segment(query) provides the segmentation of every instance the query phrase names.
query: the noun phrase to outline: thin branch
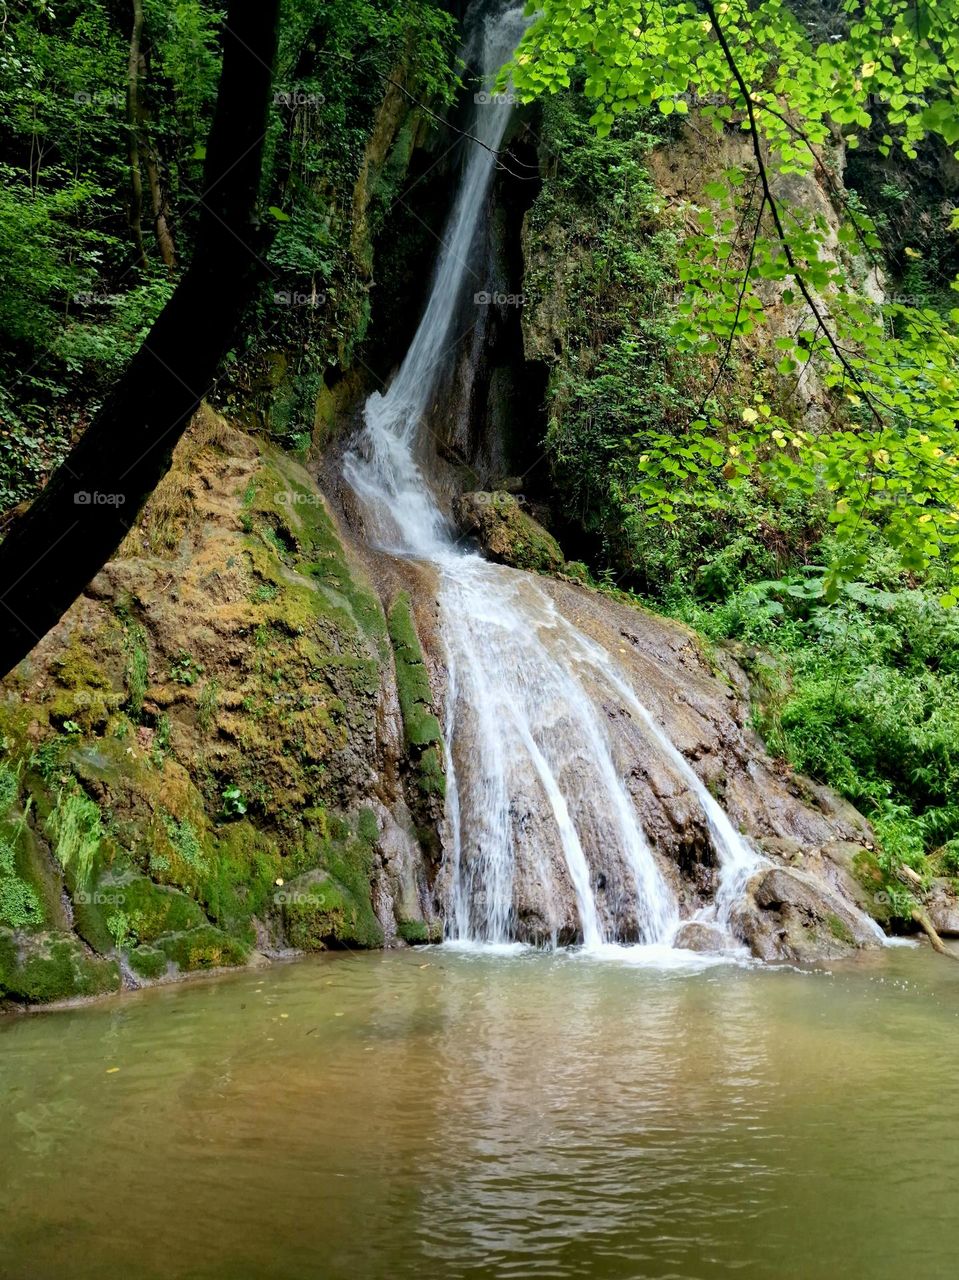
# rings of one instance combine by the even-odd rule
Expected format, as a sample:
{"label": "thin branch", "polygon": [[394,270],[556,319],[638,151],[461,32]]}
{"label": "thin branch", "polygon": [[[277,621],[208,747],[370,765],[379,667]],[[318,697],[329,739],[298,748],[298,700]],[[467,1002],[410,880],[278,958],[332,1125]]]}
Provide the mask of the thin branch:
{"label": "thin branch", "polygon": [[757,215],[745,268],[737,301],[735,316],[730,328],[725,348],[711,386],[702,401],[699,413],[700,418],[704,414],[706,405],[715,392],[724,372],[730,357],[748,286],[763,214],[767,203],[767,197],[764,191]]}
{"label": "thin branch", "polygon": [[762,142],[756,119],[753,100],[718,19],[712,0],[704,0],[704,6],[728,66],[737,84],[745,105],[752,145],[763,189],[778,237],[788,264],[804,299],[821,327],[828,344],[843,369],[853,383],[862,390],[870,411],[880,427],[884,427],[883,420],[852,366],[830,330],[821,306],[804,279],[788,239],[777,202],[771,188],[768,171],[762,149]]}

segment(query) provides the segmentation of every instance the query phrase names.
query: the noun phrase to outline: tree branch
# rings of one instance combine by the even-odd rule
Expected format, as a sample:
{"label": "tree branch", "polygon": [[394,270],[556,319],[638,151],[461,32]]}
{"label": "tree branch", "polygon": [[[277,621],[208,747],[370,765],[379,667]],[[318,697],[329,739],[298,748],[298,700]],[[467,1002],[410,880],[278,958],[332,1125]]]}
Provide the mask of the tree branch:
{"label": "tree branch", "polygon": [[869,394],[862,385],[857,373],[830,330],[826,317],[820,304],[804,279],[788,239],[777,202],[771,188],[768,170],[762,150],[762,142],[756,120],[753,100],[718,19],[712,0],[703,0],[704,7],[722,50],[724,57],[744,100],[752,146],[764,193],[777,234],[788,264],[803,297],[822,330],[828,344],[846,374],[861,391],[871,413],[881,428],[885,425]]}

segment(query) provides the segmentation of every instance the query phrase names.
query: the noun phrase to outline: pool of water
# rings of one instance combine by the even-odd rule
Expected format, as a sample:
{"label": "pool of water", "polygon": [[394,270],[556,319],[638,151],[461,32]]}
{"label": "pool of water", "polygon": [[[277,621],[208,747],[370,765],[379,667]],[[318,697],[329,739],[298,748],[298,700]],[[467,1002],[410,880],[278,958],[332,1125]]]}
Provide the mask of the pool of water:
{"label": "pool of water", "polygon": [[959,1268],[959,1115],[954,1101],[959,1023],[959,967],[922,950],[894,950],[815,974],[731,965],[669,968],[566,954],[481,954],[434,950],[330,956],[199,983],[156,989],[69,1011],[0,1019],[0,1272],[4,1277],[281,1278],[529,1277],[654,1278],[743,1277],[953,1277]]}

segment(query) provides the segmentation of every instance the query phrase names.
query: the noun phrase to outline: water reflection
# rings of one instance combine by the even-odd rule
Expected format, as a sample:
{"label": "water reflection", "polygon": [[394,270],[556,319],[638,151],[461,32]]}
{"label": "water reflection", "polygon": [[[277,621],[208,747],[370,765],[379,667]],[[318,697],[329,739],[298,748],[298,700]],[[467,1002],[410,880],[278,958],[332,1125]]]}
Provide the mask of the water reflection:
{"label": "water reflection", "polygon": [[90,1009],[0,1022],[2,1274],[11,1276],[380,1277],[684,1277],[797,1275],[806,1279],[951,1274],[958,1126],[950,1100],[959,979],[926,955],[896,953],[829,976],[728,966],[687,973],[532,952],[496,957],[439,949],[391,955],[328,958],[187,988],[154,990]]}

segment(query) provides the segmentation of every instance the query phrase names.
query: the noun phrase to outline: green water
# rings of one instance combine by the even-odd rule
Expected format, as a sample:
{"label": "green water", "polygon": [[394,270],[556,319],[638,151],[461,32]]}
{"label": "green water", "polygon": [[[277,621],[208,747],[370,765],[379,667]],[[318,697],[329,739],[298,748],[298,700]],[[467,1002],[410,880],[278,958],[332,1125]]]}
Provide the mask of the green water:
{"label": "green water", "polygon": [[923,951],[893,951],[826,974],[719,967],[698,972],[666,971],[562,955],[478,956],[435,950],[327,957],[192,985],[157,989],[66,1012],[0,1019],[0,1276],[13,1277],[259,1278],[340,1277],[743,1277],[953,1277],[959,1270],[959,1126],[955,1090],[959,1021],[959,967]]}

